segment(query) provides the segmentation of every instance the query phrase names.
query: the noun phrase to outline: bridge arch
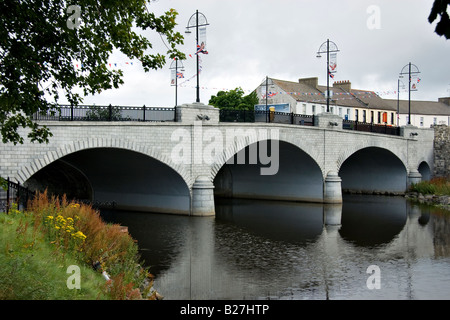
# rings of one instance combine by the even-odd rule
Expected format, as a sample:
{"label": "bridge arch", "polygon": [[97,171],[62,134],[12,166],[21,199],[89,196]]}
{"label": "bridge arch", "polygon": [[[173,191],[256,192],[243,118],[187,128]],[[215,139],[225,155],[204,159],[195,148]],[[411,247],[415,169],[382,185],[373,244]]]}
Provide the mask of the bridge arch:
{"label": "bridge arch", "polygon": [[36,183],[36,176],[40,175],[48,177],[55,173],[54,169],[62,166],[66,168],[74,168],[73,172],[77,172],[83,186],[77,189],[92,188],[92,192],[85,192],[91,195],[91,200],[102,202],[115,202],[117,208],[126,210],[173,213],[180,214],[190,214],[190,192],[186,173],[170,166],[170,160],[154,151],[148,148],[143,148],[135,144],[128,146],[119,140],[117,144],[111,142],[82,144],[78,143],[64,146],[53,152],[49,152],[44,158],[34,160],[32,164],[22,169],[22,178],[27,178],[26,182]]}
{"label": "bridge arch", "polygon": [[124,139],[89,139],[87,140],[74,142],[60,146],[54,150],[49,151],[43,156],[34,159],[29,163],[21,167],[18,171],[18,178],[22,183],[29,179],[34,174],[43,168],[56,160],[73,153],[84,150],[96,148],[111,148],[122,149],[144,154],[165,164],[178,173],[189,186],[192,185],[193,181],[190,175],[183,166],[175,163],[169,157],[164,155],[154,148],[146,146]]}
{"label": "bridge arch", "polygon": [[421,175],[422,177],[422,181],[426,181],[430,180],[432,176],[432,172],[430,167],[428,163],[425,161],[421,161],[417,169]]}
{"label": "bridge arch", "polygon": [[407,185],[407,169],[403,161],[395,153],[388,149],[375,146],[368,146],[351,153],[341,164],[339,168],[339,175],[342,180],[342,188],[344,192],[371,193],[404,193]]}
{"label": "bridge arch", "polygon": [[[220,169],[214,168],[213,173],[214,192],[217,197],[277,200],[311,202],[323,202],[323,185],[324,181],[321,167],[309,154],[294,144],[283,140],[259,140],[254,142],[239,145],[241,149],[234,147],[235,153],[228,152],[229,159],[224,160]],[[262,162],[259,156],[264,156],[266,152],[271,156],[269,164]],[[256,162],[249,160],[257,153]],[[272,168],[264,173],[262,169]],[[268,153],[265,145],[269,146]]]}
{"label": "bridge arch", "polygon": [[[280,128],[275,127],[273,128],[263,127],[265,128],[248,129],[238,133],[234,133],[236,138],[224,148],[223,152],[215,158],[214,164],[211,168],[211,176],[210,174],[211,181],[214,180],[217,174],[226,163],[230,159],[243,150],[253,144],[263,141],[269,140],[271,138],[280,142],[290,144],[301,150],[311,158],[321,170],[324,177],[325,175],[325,170],[321,163],[321,158],[320,149],[313,143],[301,138],[292,135],[290,131],[282,127]],[[265,134],[258,134],[261,131],[266,133]],[[268,139],[265,139],[265,135],[267,134]]]}

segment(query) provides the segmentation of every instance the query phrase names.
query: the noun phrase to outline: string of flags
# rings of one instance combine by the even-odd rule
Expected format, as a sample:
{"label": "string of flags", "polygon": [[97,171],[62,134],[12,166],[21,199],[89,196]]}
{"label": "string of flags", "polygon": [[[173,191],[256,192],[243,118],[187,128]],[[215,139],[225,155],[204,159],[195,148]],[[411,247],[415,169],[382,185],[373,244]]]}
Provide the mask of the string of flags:
{"label": "string of flags", "polygon": [[[126,67],[136,66],[137,64],[136,62],[130,61],[126,61],[124,62],[109,62],[105,65],[109,68],[120,68],[125,66]],[[79,69],[83,67],[83,63],[74,62],[74,64],[75,68]]]}

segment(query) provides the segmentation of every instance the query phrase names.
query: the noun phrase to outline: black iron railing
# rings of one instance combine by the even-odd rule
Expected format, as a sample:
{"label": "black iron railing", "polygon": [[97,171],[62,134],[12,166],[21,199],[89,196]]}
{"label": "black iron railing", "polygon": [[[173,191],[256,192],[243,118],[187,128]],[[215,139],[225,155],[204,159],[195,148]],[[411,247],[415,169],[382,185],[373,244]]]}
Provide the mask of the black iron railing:
{"label": "black iron railing", "polygon": [[[8,214],[13,206],[13,205],[17,205],[17,209],[21,211],[26,209],[27,211],[29,202],[35,197],[36,193],[32,191],[28,188],[24,186],[19,183],[15,183],[8,179],[1,181],[3,181],[0,187],[0,212],[5,212]],[[96,209],[102,208],[115,209],[117,204],[115,201],[105,201],[103,202],[84,199],[83,200],[74,199],[71,200],[77,203],[89,205]]]}
{"label": "black iron railing", "polygon": [[256,122],[275,123],[290,124],[305,125],[314,126],[314,116],[280,112],[265,111],[247,110],[233,110],[221,109],[219,113],[219,118],[221,122]]}
{"label": "black iron railing", "polygon": [[144,105],[143,107],[121,106],[112,106],[80,105],[76,106],[66,105],[62,105],[57,108],[55,108],[44,111],[38,112],[33,117],[34,120],[57,121],[143,121],[166,122],[175,121],[175,108],[169,108],[147,107]]}
{"label": "black iron railing", "polygon": [[[37,112],[32,119],[36,120],[57,121],[143,121],[166,122],[172,122],[176,121],[176,108],[162,108],[153,107],[149,108],[145,106],[141,107],[115,106],[98,106],[82,105],[76,106],[62,105],[57,108],[51,109],[41,112]],[[219,112],[219,122],[274,123],[314,126],[315,115],[307,115],[291,113],[269,111],[245,110],[221,109]],[[343,129],[377,133],[400,136],[400,128],[395,126],[383,125],[347,120],[343,120]]]}
{"label": "black iron railing", "polygon": [[33,199],[34,193],[27,188],[23,186],[19,183],[14,183],[8,178],[5,182],[3,188],[0,188],[0,212],[4,212],[8,213],[13,203],[17,204],[17,208],[20,210],[26,210],[28,205],[28,201]]}
{"label": "black iron railing", "polygon": [[388,124],[383,125],[370,123],[366,123],[362,122],[347,120],[343,120],[343,129],[350,130],[368,132],[384,134],[400,136],[400,127],[392,126],[386,125]]}

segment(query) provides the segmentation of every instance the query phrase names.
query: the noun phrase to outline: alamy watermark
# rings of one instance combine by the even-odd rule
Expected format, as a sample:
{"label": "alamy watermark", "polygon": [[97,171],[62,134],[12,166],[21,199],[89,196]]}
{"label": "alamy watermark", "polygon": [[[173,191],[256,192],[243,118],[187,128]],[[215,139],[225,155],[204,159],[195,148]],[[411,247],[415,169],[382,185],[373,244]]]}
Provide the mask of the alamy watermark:
{"label": "alamy watermark", "polygon": [[73,30],[80,27],[81,23],[80,19],[81,15],[81,7],[78,5],[69,5],[67,9],[67,14],[71,14],[68,18],[66,22],[67,28]]}
{"label": "alamy watermark", "polygon": [[[222,131],[216,128],[204,128],[201,121],[195,121],[192,132],[184,128],[179,128],[173,131],[171,137],[171,141],[177,143],[171,152],[171,159],[174,163],[187,165],[194,164],[198,165],[203,164],[212,165],[220,161],[220,156],[223,155],[224,150],[240,149],[236,156],[230,158],[225,162],[228,164],[261,164],[260,175],[276,175],[279,169],[279,129],[229,128],[225,130],[225,137]],[[246,159],[246,152],[244,146],[248,146],[248,159]]]}
{"label": "alamy watermark", "polygon": [[378,265],[371,265],[367,268],[366,273],[371,274],[368,278],[366,282],[366,284],[367,288],[371,290],[376,289],[381,289],[381,271]]}
{"label": "alamy watermark", "polygon": [[66,281],[66,285],[69,290],[76,289],[81,289],[81,271],[79,266],[75,265],[71,265],[67,268],[66,273],[71,274],[67,279]]}
{"label": "alamy watermark", "polygon": [[366,13],[370,15],[367,19],[366,24],[368,29],[370,30],[381,29],[381,11],[379,6],[375,5],[370,5],[368,8],[367,6]]}

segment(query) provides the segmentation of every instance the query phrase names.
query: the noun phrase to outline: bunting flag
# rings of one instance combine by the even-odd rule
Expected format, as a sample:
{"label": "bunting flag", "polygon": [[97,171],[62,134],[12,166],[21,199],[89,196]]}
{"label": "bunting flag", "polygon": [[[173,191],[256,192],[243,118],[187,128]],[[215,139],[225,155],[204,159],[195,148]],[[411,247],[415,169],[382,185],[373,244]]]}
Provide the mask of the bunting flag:
{"label": "bunting flag", "polygon": [[[130,61],[127,61],[123,62],[108,62],[106,65],[107,68],[114,68],[127,67],[131,67],[136,65],[135,62]],[[74,64],[75,68],[80,69],[78,68],[83,68],[84,65],[83,64],[78,62],[74,62]]]}
{"label": "bunting flag", "polygon": [[417,91],[418,89],[418,84],[420,83],[421,79],[419,77],[415,76],[416,77],[412,76],[410,80],[411,80],[411,90],[413,91]]}

